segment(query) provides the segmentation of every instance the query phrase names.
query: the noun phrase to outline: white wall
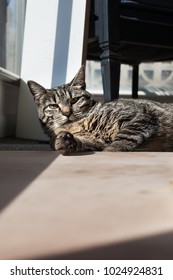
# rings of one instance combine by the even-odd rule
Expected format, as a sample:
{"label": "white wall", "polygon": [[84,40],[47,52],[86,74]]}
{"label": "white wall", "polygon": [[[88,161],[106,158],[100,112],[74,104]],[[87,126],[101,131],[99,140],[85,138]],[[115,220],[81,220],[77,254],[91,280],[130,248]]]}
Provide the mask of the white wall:
{"label": "white wall", "polygon": [[82,62],[84,32],[85,18],[86,0],[27,0],[26,17],[24,37],[21,77],[22,80],[20,90],[19,104],[17,126],[17,137],[33,139],[45,139],[38,120],[36,108],[31,95],[26,85],[27,80],[34,80],[48,88],[70,81],[76,73]]}

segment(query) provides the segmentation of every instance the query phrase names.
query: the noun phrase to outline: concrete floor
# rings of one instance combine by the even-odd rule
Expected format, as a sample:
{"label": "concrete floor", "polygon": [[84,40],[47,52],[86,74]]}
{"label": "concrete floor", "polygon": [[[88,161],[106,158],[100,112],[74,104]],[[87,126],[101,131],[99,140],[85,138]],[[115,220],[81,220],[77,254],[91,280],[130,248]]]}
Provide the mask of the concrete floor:
{"label": "concrete floor", "polygon": [[0,151],[0,259],[173,259],[173,153],[168,153],[97,153],[75,156],[58,156],[57,152],[49,151]]}

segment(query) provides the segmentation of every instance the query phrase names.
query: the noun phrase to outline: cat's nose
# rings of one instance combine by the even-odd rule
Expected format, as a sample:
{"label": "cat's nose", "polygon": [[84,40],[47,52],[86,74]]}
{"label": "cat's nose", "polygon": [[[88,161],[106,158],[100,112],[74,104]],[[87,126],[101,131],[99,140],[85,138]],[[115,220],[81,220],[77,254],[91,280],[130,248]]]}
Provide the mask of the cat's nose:
{"label": "cat's nose", "polygon": [[72,112],[71,108],[65,106],[65,108],[64,106],[61,110],[64,116],[65,115],[67,117],[69,117],[72,113]]}

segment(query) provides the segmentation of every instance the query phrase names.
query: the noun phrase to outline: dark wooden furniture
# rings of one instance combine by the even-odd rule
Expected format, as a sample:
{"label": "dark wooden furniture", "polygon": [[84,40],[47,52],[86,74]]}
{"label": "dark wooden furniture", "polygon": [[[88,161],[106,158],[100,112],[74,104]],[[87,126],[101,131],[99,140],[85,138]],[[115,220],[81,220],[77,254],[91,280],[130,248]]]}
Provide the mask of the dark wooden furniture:
{"label": "dark wooden furniture", "polygon": [[90,16],[89,31],[87,51],[87,58],[94,60],[101,60],[104,94],[105,101],[110,101],[119,97],[120,64],[122,63],[132,65],[133,69],[132,88],[132,98],[138,98],[138,78],[139,64],[142,62],[152,62],[173,60],[173,0],[91,0],[90,7]]}

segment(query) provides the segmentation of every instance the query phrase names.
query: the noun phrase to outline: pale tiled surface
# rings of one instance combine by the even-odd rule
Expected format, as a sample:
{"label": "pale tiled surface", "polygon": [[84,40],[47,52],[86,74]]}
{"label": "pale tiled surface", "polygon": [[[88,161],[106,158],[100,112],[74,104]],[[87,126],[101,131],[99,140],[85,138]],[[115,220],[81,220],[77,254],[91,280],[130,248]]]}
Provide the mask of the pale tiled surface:
{"label": "pale tiled surface", "polygon": [[173,259],[173,153],[99,153],[76,156],[58,156],[56,152],[46,151],[31,152],[17,151],[0,151],[0,158],[0,259],[51,258],[59,258],[118,259],[144,259],[156,258],[165,259]]}

